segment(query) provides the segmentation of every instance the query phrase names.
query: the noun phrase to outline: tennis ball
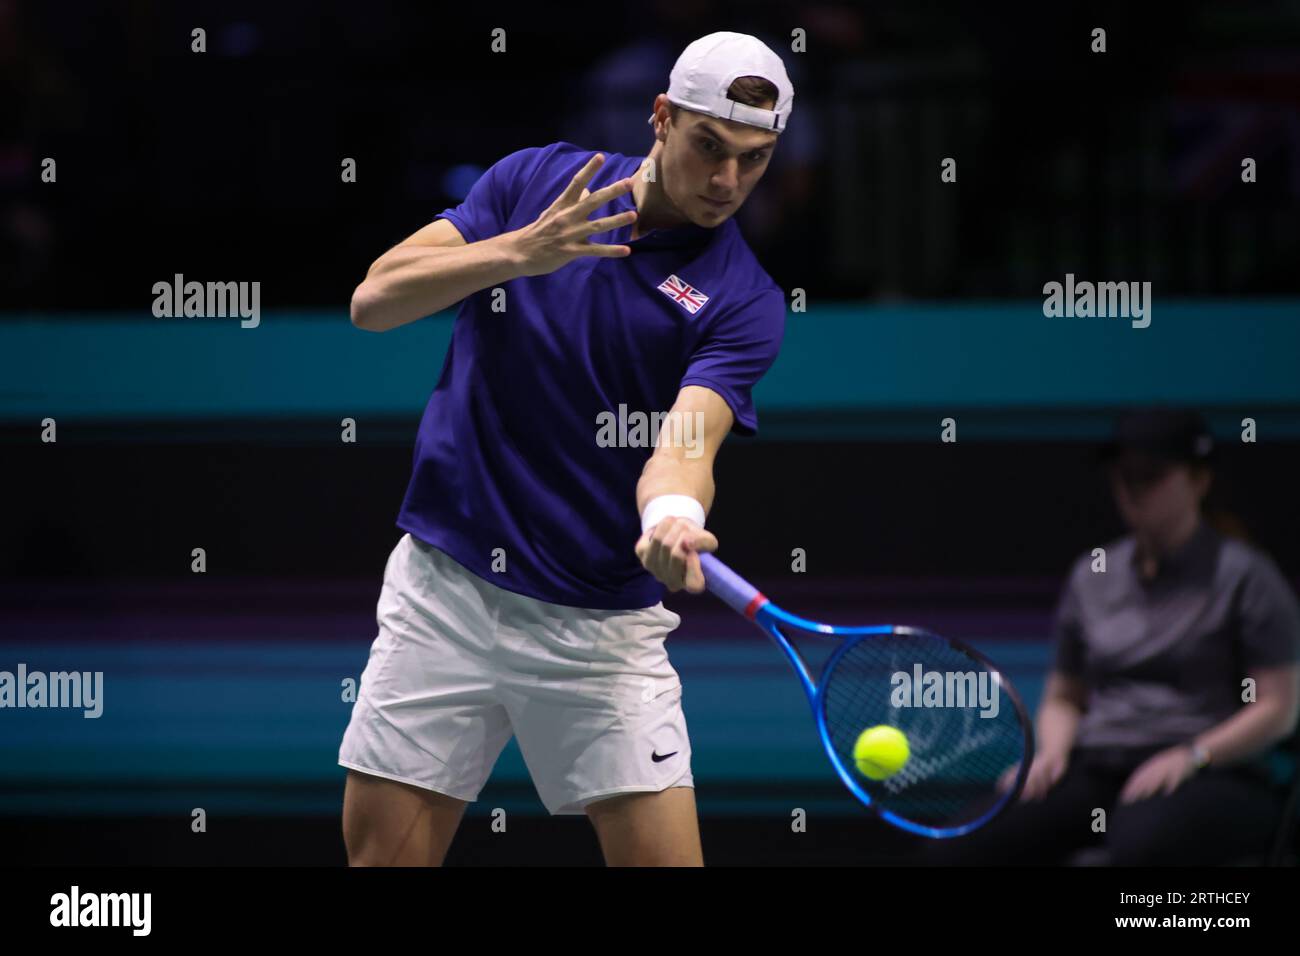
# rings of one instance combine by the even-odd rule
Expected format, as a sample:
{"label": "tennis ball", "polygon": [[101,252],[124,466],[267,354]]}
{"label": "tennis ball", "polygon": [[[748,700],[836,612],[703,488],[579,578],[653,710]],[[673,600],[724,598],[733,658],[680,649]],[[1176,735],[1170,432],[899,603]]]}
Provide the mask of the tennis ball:
{"label": "tennis ball", "polygon": [[910,753],[906,735],[896,728],[888,725],[877,725],[863,731],[856,740],[853,752],[855,763],[860,773],[872,780],[884,780],[897,772],[907,763]]}

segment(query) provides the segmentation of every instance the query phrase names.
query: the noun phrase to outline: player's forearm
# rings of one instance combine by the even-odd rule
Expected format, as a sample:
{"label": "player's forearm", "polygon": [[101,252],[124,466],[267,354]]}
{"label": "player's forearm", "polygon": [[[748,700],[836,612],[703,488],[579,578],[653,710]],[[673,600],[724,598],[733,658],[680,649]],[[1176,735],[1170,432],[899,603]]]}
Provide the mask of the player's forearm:
{"label": "player's forearm", "polygon": [[644,468],[637,487],[637,510],[641,513],[652,499],[664,495],[686,495],[700,502],[706,513],[711,509],[715,491],[711,462],[694,461],[669,455],[656,454],[651,457]]}
{"label": "player's forearm", "polygon": [[474,293],[500,284],[521,275],[521,261],[509,233],[478,242],[454,246],[399,246],[386,253],[372,265],[365,280],[355,289],[351,304],[352,324],[369,331],[384,331],[409,323],[453,305]]}

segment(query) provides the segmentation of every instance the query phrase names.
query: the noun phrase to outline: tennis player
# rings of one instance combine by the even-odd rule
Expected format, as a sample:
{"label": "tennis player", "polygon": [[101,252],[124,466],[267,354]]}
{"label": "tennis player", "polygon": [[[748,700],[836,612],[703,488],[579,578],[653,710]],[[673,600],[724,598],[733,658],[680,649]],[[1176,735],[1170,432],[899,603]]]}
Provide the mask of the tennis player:
{"label": "tennis player", "polygon": [[489,168],[462,202],[377,259],[353,295],[351,321],[362,330],[387,331],[463,301],[440,376],[419,426],[412,476],[396,523],[405,533],[388,560],[377,611],[378,629],[338,758],[348,772],[343,809],[344,842],[352,865],[438,865],[506,743],[515,734],[539,796],[551,814],[588,814],[608,865],[700,865],[702,861],[681,685],[663,645],[681,619],[662,605],[663,589],[703,590],[698,554],[718,546],[704,522],[714,496],[712,463],[726,434],[757,431],[751,389],[775,360],[784,331],[785,295],[756,261],[732,218],[762,177],[791,112],[793,91],[780,57],[753,36],[722,32],[693,41],[674,64],[667,93],[654,99],[652,148],[646,157],[599,154],[564,142],[516,151]]}

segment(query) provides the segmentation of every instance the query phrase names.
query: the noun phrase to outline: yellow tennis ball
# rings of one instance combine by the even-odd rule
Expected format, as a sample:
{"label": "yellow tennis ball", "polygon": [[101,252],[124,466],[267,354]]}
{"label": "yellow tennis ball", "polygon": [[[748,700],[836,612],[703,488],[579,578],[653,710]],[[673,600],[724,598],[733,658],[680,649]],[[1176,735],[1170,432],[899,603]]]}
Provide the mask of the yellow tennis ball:
{"label": "yellow tennis ball", "polygon": [[896,728],[888,725],[878,725],[862,731],[855,743],[853,754],[857,769],[865,776],[873,780],[883,780],[898,772],[906,763],[910,754],[906,735]]}

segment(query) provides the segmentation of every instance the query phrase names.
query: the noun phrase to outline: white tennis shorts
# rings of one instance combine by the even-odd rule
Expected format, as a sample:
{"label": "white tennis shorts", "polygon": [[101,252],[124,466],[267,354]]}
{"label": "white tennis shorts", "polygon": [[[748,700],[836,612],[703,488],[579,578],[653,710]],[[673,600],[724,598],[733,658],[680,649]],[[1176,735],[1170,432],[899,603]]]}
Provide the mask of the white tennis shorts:
{"label": "white tennis shorts", "polygon": [[515,734],[540,798],[550,814],[581,814],[588,803],[616,794],[693,786],[690,745],[681,703],[681,682],[666,654],[665,639],[681,619],[662,605],[632,610],[582,609],[547,603],[500,588],[470,572],[442,552],[407,533],[388,559],[377,611],[378,635],[372,646],[339,755],[341,766],[474,802],[506,743]]}

